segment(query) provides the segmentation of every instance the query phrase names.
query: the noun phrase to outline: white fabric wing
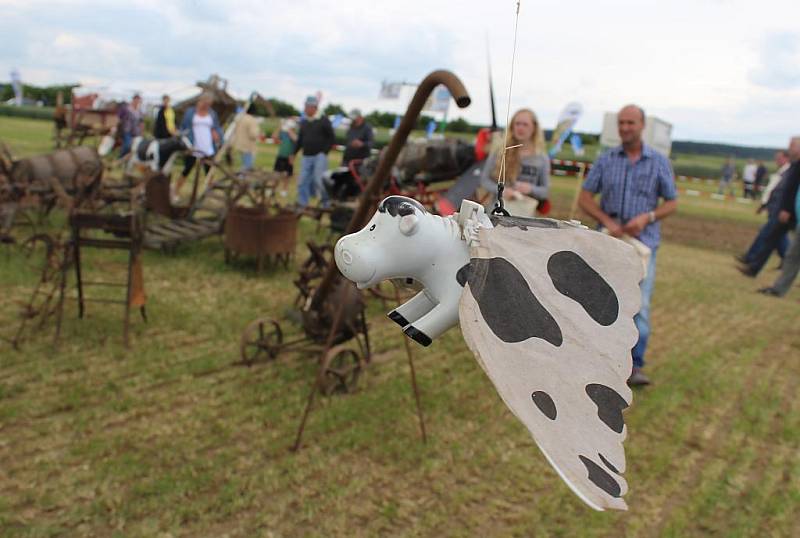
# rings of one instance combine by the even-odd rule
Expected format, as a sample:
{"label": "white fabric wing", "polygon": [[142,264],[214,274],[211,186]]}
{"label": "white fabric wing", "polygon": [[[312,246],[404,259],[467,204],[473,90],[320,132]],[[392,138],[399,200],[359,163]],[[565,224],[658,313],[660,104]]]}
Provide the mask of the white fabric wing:
{"label": "white fabric wing", "polygon": [[640,306],[639,284],[644,270],[634,249],[620,240],[567,223],[544,219],[501,219],[493,229],[480,228],[478,246],[472,248],[467,282],[460,304],[459,314],[463,337],[506,404],[531,432],[535,441],[560,476],[581,499],[595,509],[626,509],[625,455],[622,444],[627,434],[621,411],[631,403],[632,395],[626,381],[631,371],[631,352],[638,335],[633,319]]}

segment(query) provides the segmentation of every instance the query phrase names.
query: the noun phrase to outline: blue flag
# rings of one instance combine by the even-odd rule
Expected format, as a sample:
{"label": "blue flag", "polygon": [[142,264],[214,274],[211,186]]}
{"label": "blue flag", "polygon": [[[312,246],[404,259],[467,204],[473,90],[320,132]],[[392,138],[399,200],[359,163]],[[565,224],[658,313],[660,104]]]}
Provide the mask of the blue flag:
{"label": "blue flag", "polygon": [[581,151],[583,149],[581,137],[577,133],[573,133],[570,137],[570,144],[572,145],[573,149],[576,153]]}
{"label": "blue flag", "polygon": [[426,130],[426,136],[427,138],[431,138],[431,137],[436,130],[437,126],[437,124],[435,120],[431,120],[428,124]]}

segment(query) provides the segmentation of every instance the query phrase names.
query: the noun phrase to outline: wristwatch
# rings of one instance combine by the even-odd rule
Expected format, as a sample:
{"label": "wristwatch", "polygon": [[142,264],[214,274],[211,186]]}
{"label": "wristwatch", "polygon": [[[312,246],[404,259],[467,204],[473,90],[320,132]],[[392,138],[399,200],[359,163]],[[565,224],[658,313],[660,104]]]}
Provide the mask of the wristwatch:
{"label": "wristwatch", "polygon": [[654,223],[656,220],[656,215],[654,211],[650,211],[648,214],[649,220],[650,223]]}

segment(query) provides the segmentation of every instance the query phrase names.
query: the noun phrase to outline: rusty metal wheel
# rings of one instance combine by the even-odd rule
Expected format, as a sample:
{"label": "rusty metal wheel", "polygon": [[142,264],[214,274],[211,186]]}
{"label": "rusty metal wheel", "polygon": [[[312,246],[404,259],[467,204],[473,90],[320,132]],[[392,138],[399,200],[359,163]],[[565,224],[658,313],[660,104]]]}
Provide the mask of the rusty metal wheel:
{"label": "rusty metal wheel", "polygon": [[259,318],[250,323],[243,332],[240,339],[240,351],[242,362],[249,366],[258,361],[267,361],[275,358],[279,352],[283,341],[283,336],[281,328],[277,321],[269,318]]}
{"label": "rusty metal wheel", "polygon": [[366,290],[368,294],[380,300],[384,303],[389,302],[394,303],[399,302],[401,304],[417,294],[422,288],[420,284],[410,279],[392,279],[380,283]]}
{"label": "rusty metal wheel", "polygon": [[320,391],[324,396],[329,396],[335,393],[350,393],[354,391],[363,367],[363,362],[358,351],[340,344],[331,348],[325,356],[323,365],[324,373],[321,382]]}
{"label": "rusty metal wheel", "polygon": [[42,281],[50,281],[54,273],[60,269],[55,258],[57,245],[56,240],[46,234],[34,234],[19,244],[19,250],[26,266],[29,271],[35,274],[41,274]]}

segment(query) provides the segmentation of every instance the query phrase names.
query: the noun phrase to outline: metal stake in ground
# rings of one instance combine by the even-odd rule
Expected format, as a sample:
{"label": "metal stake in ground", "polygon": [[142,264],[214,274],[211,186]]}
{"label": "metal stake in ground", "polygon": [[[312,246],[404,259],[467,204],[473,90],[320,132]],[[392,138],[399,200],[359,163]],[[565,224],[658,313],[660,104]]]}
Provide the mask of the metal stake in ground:
{"label": "metal stake in ground", "polygon": [[[403,340],[409,364],[412,387],[415,399],[417,411],[420,427],[423,443],[427,443],[427,439],[425,425],[422,410],[420,396],[416,379],[415,370],[413,360],[413,354],[410,347],[410,339],[403,336]],[[395,294],[398,305],[403,304],[400,295],[399,288],[395,285]]]}

